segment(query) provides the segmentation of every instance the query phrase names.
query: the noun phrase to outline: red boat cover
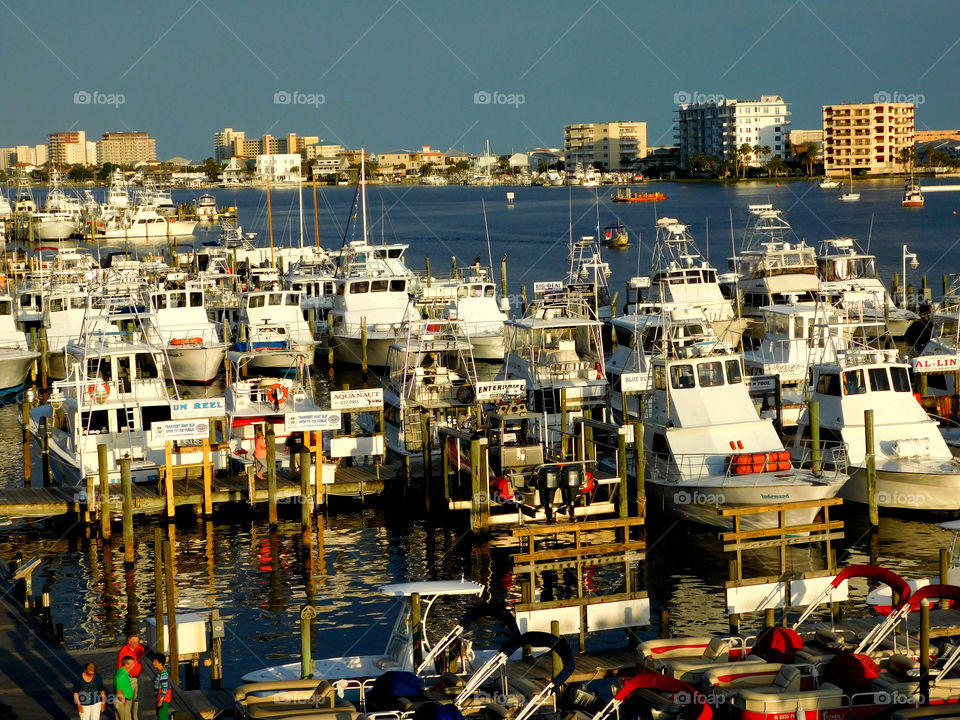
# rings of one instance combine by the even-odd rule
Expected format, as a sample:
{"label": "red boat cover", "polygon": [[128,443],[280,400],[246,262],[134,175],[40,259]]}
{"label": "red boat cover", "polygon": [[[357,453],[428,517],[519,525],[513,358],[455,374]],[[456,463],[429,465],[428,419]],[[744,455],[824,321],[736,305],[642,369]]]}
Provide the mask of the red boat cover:
{"label": "red boat cover", "polygon": [[960,587],[954,585],[938,584],[932,584],[920,588],[914,593],[910,600],[910,606],[911,610],[919,607],[920,603],[923,599],[948,599],[956,601],[960,601]]}
{"label": "red boat cover", "polygon": [[620,691],[615,695],[615,699],[622,703],[634,692],[641,689],[650,689],[673,694],[684,694],[690,709],[694,711],[691,715],[692,720],[711,720],[713,715],[711,707],[706,703],[706,698],[692,685],[672,677],[653,673],[640,673],[626,681]]}
{"label": "red boat cover", "polygon": [[896,607],[901,607],[910,599],[911,591],[907,581],[895,572],[879,566],[862,564],[863,565],[851,565],[844,568],[838,574],[832,583],[832,587],[838,587],[843,581],[853,577],[864,577],[880,581],[889,586],[901,600]]}
{"label": "red boat cover", "polygon": [[847,695],[859,693],[872,692],[872,681],[879,676],[879,669],[875,662],[867,655],[857,654],[847,651],[842,651],[831,659],[826,668],[824,673],[828,681],[841,687]]}
{"label": "red boat cover", "polygon": [[753,647],[748,655],[759,657],[770,663],[787,663],[791,664],[795,662],[796,652],[803,648],[803,641],[799,634],[790,628],[778,627],[768,627],[760,632]]}

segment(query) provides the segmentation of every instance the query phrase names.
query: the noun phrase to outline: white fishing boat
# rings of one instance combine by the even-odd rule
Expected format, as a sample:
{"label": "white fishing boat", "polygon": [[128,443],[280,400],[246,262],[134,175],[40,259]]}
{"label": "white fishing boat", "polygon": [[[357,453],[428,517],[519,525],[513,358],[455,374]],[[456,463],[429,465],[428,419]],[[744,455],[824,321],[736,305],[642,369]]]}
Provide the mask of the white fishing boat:
{"label": "white fishing boat", "polygon": [[923,207],[925,202],[921,186],[911,178],[909,182],[905,185],[904,194],[902,201],[902,207]]}
{"label": "white fishing boat", "polygon": [[[878,507],[914,511],[960,511],[960,462],[952,456],[935,421],[929,417],[912,392],[908,364],[897,361],[897,351],[860,346],[837,350],[836,360],[812,365],[810,380],[810,399],[820,403],[820,438],[825,448],[846,447],[852,476],[841,492],[845,500],[866,504],[868,500],[868,450],[865,435],[865,411],[873,410],[876,481],[876,500]],[[809,451],[810,433],[808,412],[800,418],[796,447]]]}
{"label": "white fishing boat", "polygon": [[146,331],[141,310],[144,298],[97,295],[88,305],[78,339],[66,345],[68,377],[55,383],[48,404],[32,409],[30,416],[30,431],[38,437],[40,417],[47,416],[51,471],[62,485],[85,487],[87,477],[99,478],[98,446],[106,445],[107,473],[111,483],[120,483],[120,458],[130,458],[132,478],[136,482],[157,482],[158,467],[165,462],[165,443],[152,434],[153,423],[171,420],[171,400],[166,388],[165,378],[168,373],[162,351],[144,342]]}
{"label": "white fishing boat", "polygon": [[[602,415],[608,388],[600,333],[603,324],[592,316],[589,308],[568,297],[566,293],[544,295],[536,300],[525,317],[506,322],[506,355],[499,379],[526,381],[528,397],[527,404],[531,417],[532,433],[536,439],[552,443],[558,440],[560,431],[569,432],[573,418],[582,414],[584,407],[597,409],[596,420]],[[567,419],[567,427],[563,427],[564,414]]]}
{"label": "white fishing boat", "polygon": [[[645,407],[644,440],[647,456],[646,475],[649,503],[659,504],[676,516],[713,526],[730,527],[731,521],[719,515],[721,509],[833,498],[847,479],[839,459],[833,472],[821,474],[794,466],[770,419],[759,417],[744,381],[741,355],[727,351],[719,342],[676,345],[668,339],[672,329],[668,326],[664,354],[653,361],[653,387]],[[767,515],[742,515],[740,529],[751,529],[775,526],[778,518]],[[788,524],[811,523],[818,509],[789,510],[786,520]]]}
{"label": "white fishing boat", "polygon": [[215,196],[211,194],[203,194],[198,198],[196,206],[196,214],[199,221],[205,223],[213,223],[219,221],[219,214]]}
{"label": "white fishing boat", "polygon": [[581,184],[584,187],[596,187],[600,185],[601,179],[601,173],[595,169],[591,164],[582,175]]}
{"label": "white fishing boat", "polygon": [[197,285],[189,283],[186,288],[150,290],[149,295],[153,314],[151,321],[154,332],[150,337],[155,338],[167,354],[175,382],[208,384],[215,379],[223,363],[228,346],[221,338],[217,326],[209,319],[205,305],[204,293]]}
{"label": "white fishing boat", "polygon": [[863,251],[852,238],[823,239],[818,249],[816,261],[820,280],[820,291],[841,308],[881,323],[886,323],[895,339],[902,338],[913,323],[919,321],[919,315],[905,308],[898,307],[877,274],[875,256]]}
{"label": "white fishing boat", "polygon": [[[415,672],[413,645],[413,628],[411,620],[411,599],[414,594],[419,595],[422,609],[423,641],[423,653],[428,654],[434,642],[431,638],[430,611],[440,597],[477,597],[485,590],[481,584],[461,579],[454,581],[423,581],[385,585],[379,588],[380,595],[399,600],[399,611],[388,638],[383,654],[324,658],[314,660],[312,677],[326,679],[330,681],[352,678],[375,678],[390,670]],[[245,683],[299,679],[302,664],[298,661],[250,672],[241,677]]]}
{"label": "white fishing boat", "polygon": [[180,237],[192,235],[197,224],[196,220],[183,220],[171,218],[160,215],[154,206],[141,204],[126,210],[113,221],[107,224],[103,229],[98,231],[98,236],[107,239],[121,239],[152,240],[159,241],[173,237]]}
{"label": "white fishing boat", "polygon": [[838,189],[841,185],[841,181],[833,179],[825,179],[819,183],[819,187],[822,189]]}
{"label": "white fishing boat", "polygon": [[256,353],[250,362],[252,367],[262,369],[285,370],[304,363],[312,364],[314,354],[317,344],[300,308],[300,293],[275,289],[241,294],[237,326],[242,338],[233,346],[237,351],[244,352],[251,351]]}
{"label": "white fishing boat", "polygon": [[0,300],[0,393],[4,393],[23,386],[27,375],[40,354],[30,350],[25,334],[16,327],[14,316],[14,300],[8,295],[1,295]]}
{"label": "white fishing boat", "polygon": [[82,206],[79,200],[67,196],[62,189],[61,176],[58,171],[52,170],[50,178],[51,185],[42,210],[33,214],[34,230],[36,238],[40,241],[59,241],[64,240],[79,232],[82,212]]}
{"label": "white fishing boat", "polygon": [[498,298],[496,284],[491,280],[489,269],[482,266],[478,262],[449,279],[430,278],[422,281],[417,302],[418,307],[431,318],[436,317],[459,322],[463,333],[472,345],[474,360],[499,363],[504,358],[504,324],[509,318],[503,308],[509,308],[509,301],[505,298]]}
{"label": "white fishing boat", "polygon": [[90,290],[84,285],[63,283],[55,285],[43,296],[41,321],[46,330],[46,340],[48,355],[48,371],[51,378],[62,379],[67,376],[67,346],[78,341],[90,298]]}
{"label": "white fishing boat", "polygon": [[475,416],[474,403],[476,399],[477,373],[470,339],[464,334],[461,321],[431,319],[406,323],[405,331],[389,349],[384,387],[386,441],[389,448],[402,456],[423,452],[422,424],[425,416],[429,419],[433,447],[439,447],[438,430],[443,427],[461,428]]}

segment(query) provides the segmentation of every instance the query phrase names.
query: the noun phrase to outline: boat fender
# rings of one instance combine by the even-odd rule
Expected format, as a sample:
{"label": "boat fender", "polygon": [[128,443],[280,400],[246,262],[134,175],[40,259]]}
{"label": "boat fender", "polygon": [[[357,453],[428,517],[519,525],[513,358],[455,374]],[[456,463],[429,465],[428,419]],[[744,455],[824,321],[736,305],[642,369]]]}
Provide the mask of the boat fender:
{"label": "boat fender", "polygon": [[580,490],[580,492],[585,493],[590,493],[596,488],[597,484],[595,479],[593,473],[588,470],[586,473],[586,482]]}
{"label": "boat fender", "polygon": [[475,392],[471,384],[464,384],[459,387],[456,393],[456,397],[459,403],[470,404],[475,398]]}
{"label": "boat fender", "polygon": [[280,383],[275,383],[269,387],[266,396],[268,400],[278,407],[286,402],[288,398],[288,390],[286,386]]}
{"label": "boat fender", "polygon": [[737,448],[741,450],[743,450],[743,445],[742,440],[737,440]]}

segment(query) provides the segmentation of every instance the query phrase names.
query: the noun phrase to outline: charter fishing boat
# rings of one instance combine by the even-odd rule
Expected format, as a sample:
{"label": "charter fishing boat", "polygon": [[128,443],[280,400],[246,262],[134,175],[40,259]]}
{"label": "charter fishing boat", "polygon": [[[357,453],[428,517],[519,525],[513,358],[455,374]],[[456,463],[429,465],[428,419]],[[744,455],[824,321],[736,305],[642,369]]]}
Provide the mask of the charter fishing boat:
{"label": "charter fishing boat", "polygon": [[526,381],[532,433],[540,441],[555,442],[558,438],[557,432],[568,432],[571,427],[564,427],[564,416],[568,421],[585,408],[593,408],[602,413],[608,388],[600,333],[603,325],[582,302],[562,292],[542,295],[528,310],[527,316],[506,322],[506,355],[499,379]]}
{"label": "charter fishing boat", "polygon": [[853,238],[824,239],[818,248],[816,260],[820,283],[820,291],[828,296],[831,302],[842,308],[886,324],[895,339],[902,338],[912,324],[919,320],[919,316],[910,310],[897,306],[878,276],[876,268],[876,257],[862,250]]}
{"label": "charter fishing boat", "polygon": [[841,181],[835,179],[831,179],[827,178],[820,182],[819,187],[822,189],[838,189],[841,185]]}
{"label": "charter fishing boat", "polygon": [[[840,457],[831,473],[824,474],[795,466],[780,439],[771,419],[759,417],[744,381],[742,357],[717,342],[676,343],[671,341],[672,328],[667,326],[663,354],[653,361],[653,381],[644,418],[644,442],[647,455],[646,482],[651,500],[677,516],[713,526],[730,527],[732,521],[719,515],[721,509],[834,498],[847,478]],[[751,529],[774,526],[778,520],[767,515],[742,515],[740,529]],[[814,508],[787,511],[787,524],[810,523],[818,510]]]}
{"label": "charter fishing boat", "polygon": [[464,335],[471,343],[474,361],[501,362],[504,356],[504,324],[508,319],[509,300],[498,296],[496,285],[490,277],[490,270],[478,262],[463,270],[458,270],[452,278],[431,278],[422,280],[416,306],[428,317],[458,321]]}
{"label": "charter fishing boat", "polygon": [[236,328],[240,336],[233,349],[242,352],[251,351],[255,353],[249,364],[255,368],[282,371],[303,363],[312,363],[317,343],[300,308],[300,294],[294,291],[278,290],[260,290],[241,294]]}
{"label": "charter fishing boat", "polygon": [[151,339],[155,337],[167,353],[175,382],[207,384],[216,378],[227,350],[227,344],[221,338],[217,326],[208,318],[203,291],[197,283],[188,283],[185,288],[151,290],[149,294],[151,306],[153,310]]}
{"label": "charter fishing boat", "polygon": [[69,342],[66,347],[67,377],[54,383],[48,404],[30,410],[30,431],[39,438],[40,418],[47,417],[51,469],[55,478],[63,485],[85,487],[87,478],[98,478],[98,446],[106,445],[107,473],[111,483],[120,483],[120,458],[130,458],[133,482],[157,482],[158,467],[165,462],[164,442],[152,433],[153,424],[171,419],[171,398],[168,394],[165,379],[169,373],[163,351],[146,343],[145,298],[127,295],[123,297],[97,294],[90,299],[77,340]]}
{"label": "charter fishing boat", "polygon": [[219,221],[219,214],[215,196],[211,194],[203,194],[197,199],[196,210],[197,219],[202,223],[214,223]]}
{"label": "charter fishing boat", "polygon": [[406,324],[405,331],[389,349],[384,392],[386,435],[387,447],[403,456],[423,452],[422,429],[425,415],[429,422],[432,446],[439,447],[437,429],[444,427],[460,428],[475,418],[477,375],[470,339],[465,335],[460,320],[429,319],[411,321]]}
{"label": "charter fishing boat", "polygon": [[67,196],[63,190],[59,171],[53,170],[50,177],[51,186],[42,209],[33,214],[34,231],[36,238],[40,241],[59,241],[64,240],[79,232],[82,212],[82,206],[78,199]]}
{"label": "charter fishing boat", "polygon": [[921,186],[911,178],[906,184],[904,190],[904,195],[902,201],[902,207],[923,207],[925,201]]}
{"label": "charter fishing boat", "polygon": [[183,220],[166,217],[158,213],[157,208],[152,205],[139,204],[131,208],[128,208],[114,220],[109,223],[96,233],[99,238],[116,240],[118,239],[153,240],[158,242],[171,237],[180,237],[192,235],[197,224],[196,220]]}
{"label": "charter fishing boat", "polygon": [[13,390],[22,387],[31,368],[41,353],[30,350],[25,333],[17,328],[14,317],[14,299],[8,295],[0,295],[0,395],[8,393]]}

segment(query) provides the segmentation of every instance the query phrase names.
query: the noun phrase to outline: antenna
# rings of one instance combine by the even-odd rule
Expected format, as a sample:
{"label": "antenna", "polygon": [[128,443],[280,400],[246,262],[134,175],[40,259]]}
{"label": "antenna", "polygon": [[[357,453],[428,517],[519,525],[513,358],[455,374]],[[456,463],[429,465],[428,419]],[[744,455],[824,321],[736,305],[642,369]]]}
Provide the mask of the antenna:
{"label": "antenna", "polygon": [[875,213],[871,213],[871,219],[868,233],[868,237],[866,251],[869,253],[872,236],[872,231],[874,223],[875,217]]}
{"label": "antenna", "polygon": [[481,196],[482,209],[485,233],[488,252],[488,255],[491,277],[493,273],[493,265],[491,243],[489,233],[486,213],[485,208],[485,200]]}

